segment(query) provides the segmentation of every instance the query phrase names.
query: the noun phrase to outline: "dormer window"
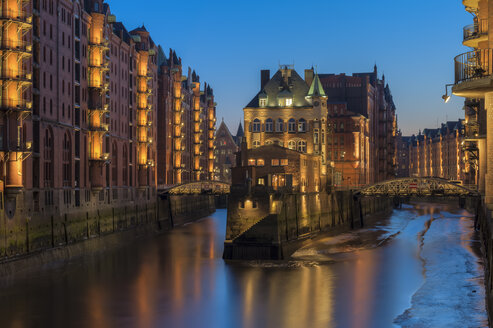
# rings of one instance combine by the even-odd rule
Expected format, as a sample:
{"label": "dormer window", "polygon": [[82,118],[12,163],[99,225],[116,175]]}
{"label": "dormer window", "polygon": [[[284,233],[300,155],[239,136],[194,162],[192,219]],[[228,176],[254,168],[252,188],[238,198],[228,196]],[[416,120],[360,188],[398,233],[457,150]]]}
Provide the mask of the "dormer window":
{"label": "dormer window", "polygon": [[293,99],[291,98],[286,98],[286,106],[292,106],[293,102]]}
{"label": "dormer window", "polygon": [[259,101],[259,106],[262,107],[266,107],[267,105],[267,99],[265,98],[260,98]]}

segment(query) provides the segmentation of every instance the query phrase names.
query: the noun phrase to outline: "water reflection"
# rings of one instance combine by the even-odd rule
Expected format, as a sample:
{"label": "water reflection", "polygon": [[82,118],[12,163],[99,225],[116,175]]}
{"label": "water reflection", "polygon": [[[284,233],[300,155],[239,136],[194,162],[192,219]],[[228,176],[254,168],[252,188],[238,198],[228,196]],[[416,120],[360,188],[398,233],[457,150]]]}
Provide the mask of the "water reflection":
{"label": "water reflection", "polygon": [[[154,238],[142,239],[125,247],[91,258],[74,261],[67,265],[48,269],[38,274],[1,282],[3,287],[0,296],[0,327],[31,327],[42,321],[42,326],[57,327],[232,327],[392,327],[394,318],[410,306],[411,297],[423,282],[423,268],[419,253],[419,234],[432,214],[436,219],[445,214],[423,204],[414,211],[395,211],[386,228],[400,230],[399,236],[386,246],[375,247],[376,242],[370,230],[353,235],[323,239],[306,246],[306,252],[324,259],[319,262],[312,257],[289,262],[269,263],[226,263],[221,259],[226,217],[225,211],[218,211],[214,216]],[[475,238],[465,223],[455,233],[460,234],[460,243],[465,249],[472,250],[470,240]]]}

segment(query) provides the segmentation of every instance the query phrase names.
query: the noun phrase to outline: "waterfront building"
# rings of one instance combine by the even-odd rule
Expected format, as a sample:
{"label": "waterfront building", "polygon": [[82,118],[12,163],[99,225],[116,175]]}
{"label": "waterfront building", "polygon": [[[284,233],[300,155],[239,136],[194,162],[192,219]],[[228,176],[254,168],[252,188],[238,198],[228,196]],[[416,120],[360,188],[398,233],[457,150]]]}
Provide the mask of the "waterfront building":
{"label": "waterfront building", "polygon": [[[212,89],[206,84],[201,92],[198,76],[191,71],[185,79],[176,67],[181,67],[181,60],[177,60],[175,53],[163,62],[162,50],[157,46],[144,26],[129,30],[112,14],[108,5],[101,0],[71,1],[20,1],[0,0],[2,4],[2,69],[0,77],[3,92],[0,98],[0,163],[1,169],[0,188],[4,214],[12,220],[0,227],[6,238],[0,248],[14,252],[18,240],[27,237],[18,227],[25,227],[26,218],[31,222],[31,229],[51,229],[57,234],[67,220],[86,222],[90,218],[123,213],[133,220],[141,214],[152,215],[156,197],[157,177],[165,174],[155,170],[159,152],[168,152],[180,158],[181,153],[186,153],[185,160],[174,163],[175,181],[212,178],[213,172],[213,149],[215,122],[215,107]],[[171,116],[174,129],[171,137],[174,148],[157,146],[160,103],[170,112],[182,114]],[[163,85],[159,68],[164,65],[173,82],[171,86]],[[55,245],[58,240],[30,240],[30,246],[36,248],[50,244]],[[109,227],[87,226],[87,236],[106,231]],[[159,97],[161,89],[171,97]]]}
{"label": "waterfront building", "polygon": [[[367,182],[374,183],[395,178],[397,160],[396,155],[396,140],[397,128],[396,109],[389,86],[385,80],[385,76],[378,78],[378,72],[376,64],[373,72],[363,73],[355,73],[350,76],[343,74],[319,74],[320,80],[329,102],[347,103],[347,109],[355,114],[359,114],[368,119],[369,128],[368,131],[369,152],[368,175]],[[365,181],[366,178],[361,178],[360,181]]]}
{"label": "waterfront building", "polygon": [[161,49],[159,55],[159,79],[160,83],[159,96],[159,114],[158,147],[159,151],[157,167],[158,171],[158,185],[171,185],[195,181],[214,180],[214,154],[216,111],[216,107],[212,88],[206,83],[201,84],[199,76],[189,68],[186,77],[182,73],[182,61],[172,49],[168,59]]}
{"label": "waterfront building", "polygon": [[[462,43],[466,46],[472,48],[471,51],[455,56],[455,79],[452,88],[453,94],[465,98],[464,108],[465,112],[465,142],[464,146],[466,162],[469,163],[468,174],[476,180],[481,193],[485,194],[485,200],[487,204],[493,203],[493,172],[493,156],[493,144],[486,139],[493,140],[493,115],[486,115],[486,112],[493,110],[493,88],[491,82],[493,74],[493,64],[492,37],[493,27],[491,23],[493,19],[492,1],[486,0],[464,0],[463,3],[467,12],[472,14],[472,23],[464,28]],[[449,97],[447,84],[446,93],[443,97],[447,102]]]}
{"label": "waterfront building", "polygon": [[236,165],[233,169],[233,184],[238,185],[245,185],[249,188],[259,188],[268,191],[305,192],[317,192],[322,190],[324,184],[326,183],[325,178],[321,173],[321,156],[312,154],[305,153],[283,147],[278,144],[271,144],[248,149],[245,142],[238,157],[237,155]]}
{"label": "waterfront building", "polygon": [[215,156],[215,180],[225,182],[231,183],[231,170],[232,166],[236,164],[236,154],[240,148],[237,145],[235,140],[239,136],[232,136],[232,135],[223,120],[217,129],[216,133],[215,148],[214,152]]}
{"label": "waterfront building", "polygon": [[[425,129],[417,135],[402,138],[408,143],[409,155],[409,172],[410,176],[419,177],[437,177],[452,180],[459,180],[468,185],[475,184],[474,175],[470,174],[470,164],[466,159],[466,154],[463,146],[466,139],[464,132],[464,120],[450,121],[442,124],[440,128],[432,129]],[[402,149],[404,149],[404,140],[402,144]]]}
{"label": "waterfront building", "polygon": [[369,167],[370,159],[369,136],[369,119],[363,115],[348,110],[347,103],[328,103],[328,128],[327,143],[328,145],[327,156],[330,163],[330,169],[333,170],[333,186],[349,186],[356,187],[368,184],[370,181]]}
{"label": "waterfront building", "polygon": [[389,86],[385,82],[385,78],[379,79],[376,66],[373,73],[357,73],[352,76],[328,74],[316,74],[313,69],[306,69],[303,80],[291,66],[282,66],[271,78],[269,70],[261,70],[261,84],[260,91],[244,109],[245,127],[245,139],[249,149],[274,144],[293,150],[321,157],[322,168],[321,173],[329,184],[339,187],[358,186],[394,178],[397,164],[396,153],[396,144],[397,124],[394,105]]}
{"label": "waterfront building", "polygon": [[410,177],[410,153],[411,137],[407,136],[402,136],[402,132],[398,131],[396,138],[397,169],[396,174],[396,178],[403,178]]}

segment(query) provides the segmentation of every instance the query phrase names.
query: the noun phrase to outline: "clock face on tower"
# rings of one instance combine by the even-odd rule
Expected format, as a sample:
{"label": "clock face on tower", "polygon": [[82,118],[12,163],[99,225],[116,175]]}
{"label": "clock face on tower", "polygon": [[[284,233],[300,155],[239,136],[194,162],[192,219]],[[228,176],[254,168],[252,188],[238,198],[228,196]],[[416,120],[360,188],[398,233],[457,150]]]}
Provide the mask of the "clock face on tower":
{"label": "clock face on tower", "polygon": [[315,101],[314,104],[314,106],[319,106],[320,103],[317,101]]}

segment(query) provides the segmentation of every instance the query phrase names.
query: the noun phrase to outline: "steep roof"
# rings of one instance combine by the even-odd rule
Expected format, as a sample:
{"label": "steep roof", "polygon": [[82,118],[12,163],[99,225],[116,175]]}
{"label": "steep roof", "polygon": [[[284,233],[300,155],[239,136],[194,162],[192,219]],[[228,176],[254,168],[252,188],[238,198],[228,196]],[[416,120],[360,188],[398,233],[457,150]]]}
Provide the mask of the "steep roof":
{"label": "steep roof", "polygon": [[229,138],[232,144],[236,144],[236,143],[229,129],[223,120],[216,131],[216,139],[217,141],[217,137],[221,137],[222,135],[223,132],[228,140]]}
{"label": "steep roof", "polygon": [[310,103],[304,98],[308,95],[309,88],[305,81],[301,78],[295,70],[290,71],[291,75],[286,81],[283,75],[282,70],[278,70],[266,84],[263,90],[260,90],[254,98],[249,103],[246,107],[253,108],[259,108],[259,95],[263,93],[267,94],[268,107],[277,107],[278,105],[277,100],[279,96],[287,95],[288,92],[292,94],[293,98],[293,107],[311,107]]}
{"label": "steep roof", "polygon": [[313,80],[308,93],[307,96],[310,97],[326,97],[326,94],[324,90],[318,74],[316,74],[314,80]]}
{"label": "steep roof", "polygon": [[243,137],[244,135],[244,131],[242,125],[242,123],[240,122],[237,130],[236,137]]}

